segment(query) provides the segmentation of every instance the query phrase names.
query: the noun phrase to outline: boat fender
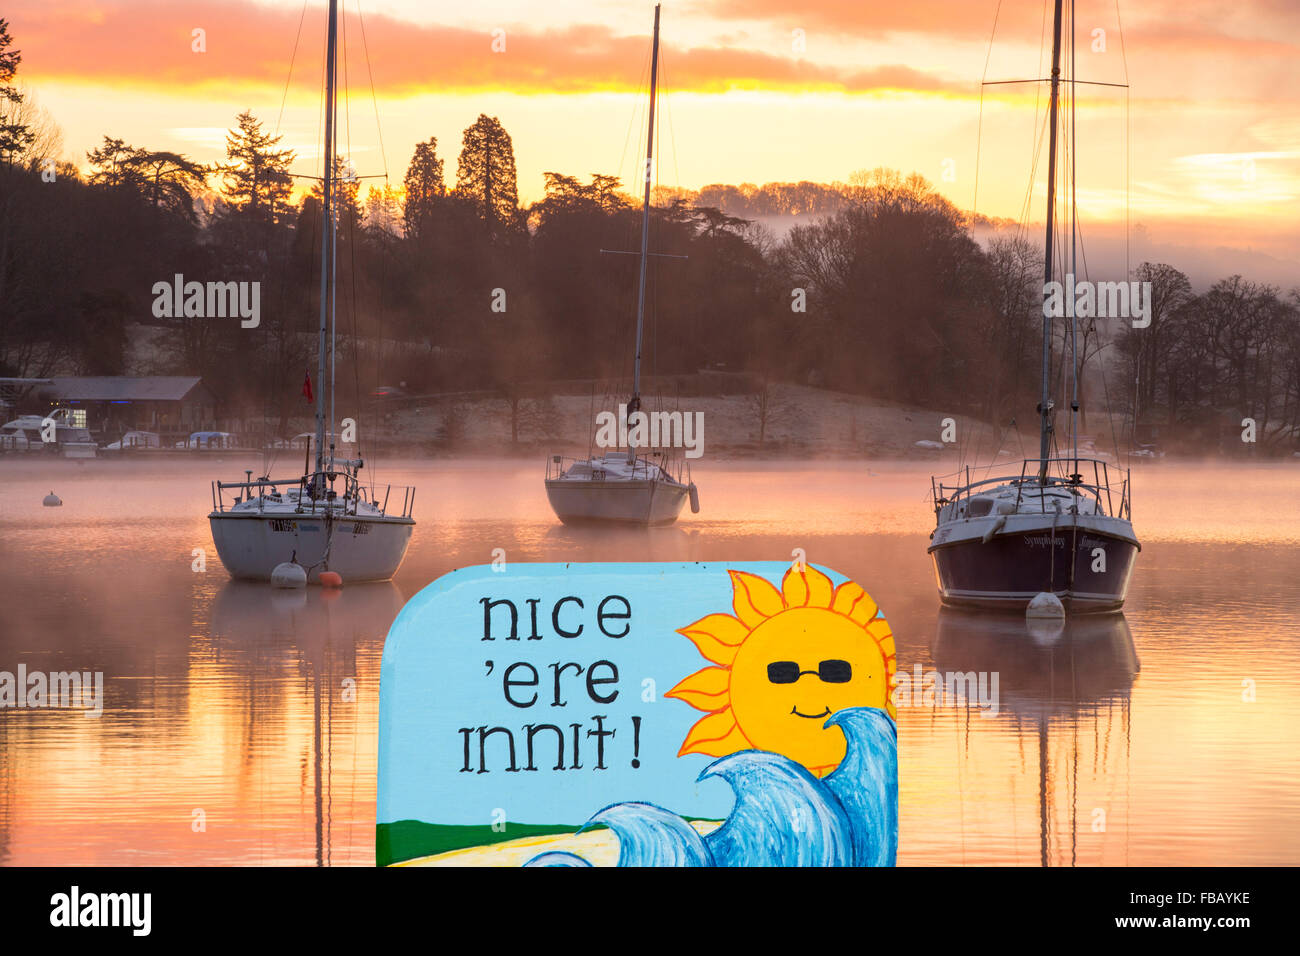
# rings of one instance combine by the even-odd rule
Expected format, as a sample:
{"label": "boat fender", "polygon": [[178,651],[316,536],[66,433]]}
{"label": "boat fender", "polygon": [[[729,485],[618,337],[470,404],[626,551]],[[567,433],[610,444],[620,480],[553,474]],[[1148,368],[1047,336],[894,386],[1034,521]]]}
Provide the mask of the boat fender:
{"label": "boat fender", "polygon": [[691,482],[688,487],[688,492],[692,514],[698,514],[700,509],[698,490],[696,484]]}
{"label": "boat fender", "polygon": [[63,504],[60,498],[51,491],[43,500],[43,506],[48,507],[59,507]]}
{"label": "boat fender", "polygon": [[1002,530],[1006,523],[1007,519],[1006,515],[1001,515],[994,523],[984,534],[981,539],[984,544],[988,544],[996,534]]}
{"label": "boat fender", "polygon": [[1040,592],[1030,601],[1026,611],[1026,618],[1064,618],[1065,614],[1064,607],[1059,598],[1053,592]]}
{"label": "boat fender", "polygon": [[342,588],[343,584],[343,580],[340,574],[334,571],[322,571],[319,576],[318,580],[320,585],[325,588]]}
{"label": "boat fender", "polygon": [[273,570],[271,576],[271,585],[276,588],[302,588],[306,586],[307,578],[305,570],[299,565],[293,562],[284,562],[277,565]]}

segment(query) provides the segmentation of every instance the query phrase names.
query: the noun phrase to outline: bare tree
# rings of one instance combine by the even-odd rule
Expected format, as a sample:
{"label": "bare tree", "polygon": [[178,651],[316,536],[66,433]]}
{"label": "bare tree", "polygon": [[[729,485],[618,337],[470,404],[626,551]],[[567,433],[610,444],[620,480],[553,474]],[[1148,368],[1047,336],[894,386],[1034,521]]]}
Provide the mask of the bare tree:
{"label": "bare tree", "polygon": [[793,409],[792,404],[779,396],[772,378],[767,372],[759,372],[755,390],[746,398],[746,405],[757,427],[757,438],[759,450],[764,447],[769,427],[783,421]]}

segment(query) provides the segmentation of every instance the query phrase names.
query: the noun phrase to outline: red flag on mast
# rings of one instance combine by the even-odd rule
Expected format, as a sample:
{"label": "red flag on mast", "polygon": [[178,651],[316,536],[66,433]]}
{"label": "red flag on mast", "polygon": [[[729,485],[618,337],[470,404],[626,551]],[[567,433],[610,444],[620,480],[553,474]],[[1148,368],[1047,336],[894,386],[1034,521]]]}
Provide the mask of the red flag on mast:
{"label": "red flag on mast", "polygon": [[307,370],[301,393],[309,404],[314,400],[309,370]]}

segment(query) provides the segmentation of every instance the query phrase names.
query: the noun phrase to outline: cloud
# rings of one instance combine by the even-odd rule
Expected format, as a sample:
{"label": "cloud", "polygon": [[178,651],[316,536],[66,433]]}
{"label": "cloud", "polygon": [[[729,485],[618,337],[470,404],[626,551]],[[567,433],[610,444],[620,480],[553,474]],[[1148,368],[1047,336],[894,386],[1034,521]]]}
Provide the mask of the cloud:
{"label": "cloud", "polygon": [[[29,78],[168,90],[259,87],[283,88],[293,59],[292,87],[308,91],[320,87],[325,10],[268,7],[249,0],[200,0],[182,5],[166,0],[49,0],[40,7],[12,17],[11,31],[24,53],[23,71]],[[524,95],[639,90],[640,69],[649,57],[646,35],[618,35],[603,25],[583,24],[544,30],[505,27],[505,51],[493,52],[490,32],[410,22],[379,14],[367,15],[363,27],[350,6],[340,31],[352,88],[363,89],[372,74],[377,92],[390,95],[506,90]],[[664,44],[665,69],[671,89],[702,92],[748,89],[864,93],[902,89],[921,92],[969,91],[969,84],[904,66],[879,65],[867,70],[721,45],[682,48]],[[201,30],[205,52],[193,51],[194,30]],[[292,40],[303,25],[296,55]],[[370,50],[369,72],[363,51]]]}
{"label": "cloud", "polygon": [[[997,39],[1009,35],[1030,36],[1036,43],[1044,15],[1050,28],[1050,10],[1045,14],[1038,4],[1004,4],[936,0],[718,0],[696,4],[694,9],[723,21],[759,21],[875,40],[886,40],[903,33],[963,41],[977,40],[987,44],[997,20]],[[1300,49],[1294,41],[1278,40],[1280,36],[1295,37],[1300,26],[1300,8],[1290,0],[1148,0],[1128,14],[1125,26],[1126,42],[1149,49],[1161,48],[1189,54],[1234,53],[1244,56],[1293,56]],[[1098,4],[1099,9],[1082,12],[1078,30],[1081,38],[1097,25],[1109,30],[1120,25],[1105,4]]]}

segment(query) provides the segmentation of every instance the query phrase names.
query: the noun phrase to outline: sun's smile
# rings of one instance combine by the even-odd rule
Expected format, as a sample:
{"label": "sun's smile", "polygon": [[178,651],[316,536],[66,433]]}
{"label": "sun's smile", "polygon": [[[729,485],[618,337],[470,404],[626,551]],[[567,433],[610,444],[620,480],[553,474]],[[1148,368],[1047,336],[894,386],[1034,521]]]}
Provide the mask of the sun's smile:
{"label": "sun's smile", "polygon": [[888,624],[869,595],[849,580],[836,587],[824,573],[811,566],[803,570],[792,568],[785,574],[780,591],[765,579],[746,572],[731,571],[734,616],[714,613],[680,630],[713,665],[687,677],[666,694],[708,713],[691,728],[678,754],[699,753],[718,757],[750,748],[779,753],[802,764],[818,776],[831,772],[845,756],[845,739],[839,727],[824,728],[824,720],[841,708],[865,706],[881,708],[896,716],[889,689],[895,666],[894,641]]}
{"label": "sun's smile", "polygon": [[812,719],[823,718],[830,716],[831,712],[829,707],[826,707],[821,713],[815,714],[806,714],[799,711],[796,707],[792,707],[791,712],[792,714],[802,718]]}

